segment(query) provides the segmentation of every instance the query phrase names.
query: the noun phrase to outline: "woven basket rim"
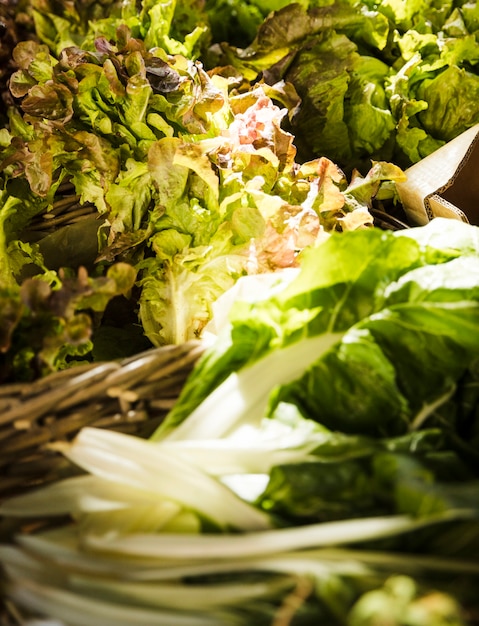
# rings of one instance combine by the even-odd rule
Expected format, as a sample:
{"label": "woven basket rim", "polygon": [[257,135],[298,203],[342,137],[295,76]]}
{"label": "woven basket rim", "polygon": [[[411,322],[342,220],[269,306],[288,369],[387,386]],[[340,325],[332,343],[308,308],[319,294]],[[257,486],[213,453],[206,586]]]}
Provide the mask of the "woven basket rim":
{"label": "woven basket rim", "polygon": [[0,385],[0,443],[2,450],[0,461],[0,500],[73,473],[77,470],[54,449],[54,442],[70,440],[85,426],[105,428],[145,437],[150,436],[163,420],[178,398],[187,378],[205,349],[205,344],[198,339],[181,344],[152,348],[119,361],[109,361],[77,366],[48,375],[31,383],[17,383]]}

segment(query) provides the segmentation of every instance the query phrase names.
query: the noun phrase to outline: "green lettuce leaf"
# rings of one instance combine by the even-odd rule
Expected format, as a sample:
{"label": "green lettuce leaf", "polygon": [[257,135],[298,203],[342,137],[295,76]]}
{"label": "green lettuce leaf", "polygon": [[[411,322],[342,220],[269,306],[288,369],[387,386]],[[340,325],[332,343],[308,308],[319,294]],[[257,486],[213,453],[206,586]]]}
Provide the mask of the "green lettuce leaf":
{"label": "green lettuce leaf", "polygon": [[93,2],[74,2],[66,4],[57,0],[33,0],[32,7],[36,33],[39,39],[58,55],[66,48],[74,46],[95,50],[95,39],[103,37],[116,42],[119,29],[126,28],[146,42],[149,48],[161,47],[172,54],[182,54],[192,57],[199,54],[208,41],[208,21],[201,2],[192,0],[185,4],[171,0],[159,4],[146,0],[139,5],[130,0],[123,2],[108,0],[96,6]]}
{"label": "green lettuce leaf", "polygon": [[[293,119],[300,99],[293,88],[282,81],[271,84],[261,81],[247,88],[237,74],[225,68],[207,73],[188,47],[199,43],[197,28],[185,34],[201,5],[194,5],[194,12],[181,26],[177,19],[188,9],[173,2],[158,5],[144,2],[137,12],[132,5],[104,4],[88,23],[86,7],[75,3],[63,7],[47,1],[34,7],[39,30],[39,41],[21,41],[13,53],[18,69],[11,77],[11,90],[18,106],[11,107],[9,133],[2,146],[2,172],[6,188],[5,237],[2,254],[11,255],[3,270],[12,284],[33,275],[53,286],[59,271],[76,274],[83,266],[91,277],[105,277],[113,262],[128,263],[139,278],[129,303],[148,341],[156,345],[181,342],[200,337],[212,314],[212,303],[243,275],[272,272],[299,265],[303,249],[320,244],[332,232],[372,227],[371,205],[385,181],[390,184],[404,176],[398,168],[378,161],[366,176],[356,176],[349,182],[340,168],[323,156],[298,164],[293,135],[282,128],[286,118]],[[315,11],[292,28],[290,40],[297,43],[312,19],[316,29],[335,15],[349,31],[359,22],[342,7]],[[382,72],[382,67],[369,62],[367,73]],[[26,201],[20,212],[13,212],[18,198]],[[15,256],[7,251],[10,244],[15,247]],[[357,136],[366,134],[358,125]]]}
{"label": "green lettuce leaf", "polygon": [[349,173],[356,168],[363,172],[367,171],[371,159],[391,161],[404,168],[416,162],[479,121],[476,102],[478,56],[476,43],[478,26],[473,4],[438,3],[426,1],[372,3],[337,0],[324,3],[289,3],[267,15],[249,44],[236,47],[226,42],[212,50],[208,63],[235,65],[250,82],[261,76],[270,83],[283,79],[292,84],[301,98],[301,104],[291,123],[301,159],[309,159],[319,154],[328,157]]}
{"label": "green lettuce leaf", "polygon": [[[183,396],[159,431],[158,437],[184,419],[216,387],[239,367],[258,362],[282,347],[335,331],[344,338],[299,378],[275,393],[272,407],[293,395],[310,414],[330,425],[337,419],[344,429],[365,428],[365,433],[387,433],[388,423],[397,430],[423,424],[451,396],[477,355],[475,320],[478,313],[476,284],[477,258],[470,248],[476,229],[468,225],[448,226],[456,235],[451,238],[460,249],[440,248],[441,238],[434,237],[439,225],[433,222],[417,234],[430,246],[422,246],[414,241],[416,229],[399,234],[376,231],[359,231],[334,235],[319,247],[304,254],[299,277],[267,301],[251,304],[239,301],[230,314],[232,328],[219,343],[217,355],[213,349],[198,365],[198,375],[186,383]],[[259,345],[251,355],[240,345],[242,336],[246,337],[246,346]],[[359,248],[363,262],[357,262]],[[471,267],[471,273],[465,273],[464,267]],[[344,392],[336,394],[344,383]],[[372,395],[375,386],[380,390]]]}

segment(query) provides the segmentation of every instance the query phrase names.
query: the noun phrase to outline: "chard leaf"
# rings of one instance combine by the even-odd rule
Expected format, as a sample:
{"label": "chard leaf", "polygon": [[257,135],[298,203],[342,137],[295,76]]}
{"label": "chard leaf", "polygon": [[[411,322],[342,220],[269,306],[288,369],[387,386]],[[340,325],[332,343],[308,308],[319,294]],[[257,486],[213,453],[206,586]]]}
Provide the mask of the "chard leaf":
{"label": "chard leaf", "polygon": [[122,626],[147,625],[159,618],[166,620],[172,626],[219,626],[223,623],[223,617],[214,615],[200,616],[183,611],[180,613],[173,611],[153,609],[147,610],[143,608],[136,607],[135,604],[118,607],[117,603],[91,598],[85,598],[68,591],[59,589],[39,582],[28,582],[22,590],[17,589],[15,596],[18,601],[29,606],[30,610],[53,616],[55,619],[66,620],[74,626],[84,626],[101,616],[102,622],[105,626]]}
{"label": "chard leaf", "polygon": [[[400,237],[405,236],[418,242],[422,247],[426,248],[426,253],[434,255],[438,260],[442,255],[444,259],[452,259],[462,254],[467,255],[477,255],[479,252],[479,243],[477,230],[469,225],[460,221],[452,221],[445,218],[435,218],[424,229],[420,228],[407,229],[406,231],[397,231],[396,236]],[[431,258],[432,265],[436,262]],[[467,280],[467,276],[462,278]]]}
{"label": "chard leaf", "polygon": [[[199,468],[190,465],[154,443],[118,433],[85,428],[81,432],[73,445],[65,448],[64,453],[73,462],[102,479],[120,484],[124,483],[140,493],[126,505],[131,508],[143,494],[147,504],[153,498],[177,503],[188,511],[193,511],[220,528],[227,529],[265,529],[271,525],[267,516],[242,500],[226,487]],[[49,497],[48,492],[42,495],[47,501]],[[95,523],[91,519],[92,531]],[[100,483],[99,490],[104,489]],[[80,488],[85,486],[81,483]]]}
{"label": "chard leaf", "polygon": [[[299,403],[302,411],[327,426],[338,425],[347,432],[393,436],[406,432],[408,425],[421,424],[447,401],[478,352],[476,285],[474,270],[468,279],[463,277],[468,258],[463,262],[455,259],[457,252],[451,249],[425,252],[417,244],[412,237],[372,231],[349,233],[333,236],[318,248],[305,254],[299,276],[277,294],[264,301],[251,304],[240,302],[230,311],[232,328],[229,339],[221,338],[216,356],[213,348],[198,365],[198,379],[194,374],[185,386],[183,395],[155,436],[161,437],[188,416],[187,422],[194,423],[191,412],[199,402],[198,415],[202,414],[201,399],[206,399],[216,385],[218,393],[235,385],[232,377],[224,383],[227,374],[242,365],[245,373],[261,369],[262,357],[265,364],[283,346],[308,343],[310,337],[326,338],[331,330],[339,333],[324,354],[303,362],[304,375],[295,382],[282,380],[287,385],[270,396],[270,411],[280,401]],[[242,337],[262,337],[257,345],[262,347],[249,354],[241,349],[235,350]],[[344,261],[353,251],[356,243],[362,248],[363,263]],[[241,411],[242,401],[238,400],[238,419],[253,417],[250,409]],[[272,393],[274,387],[263,380],[265,394]],[[177,427],[174,436],[182,437],[182,429]],[[433,224],[428,228],[433,235],[437,226]],[[208,411],[212,424],[216,418]],[[423,236],[426,241],[431,238],[426,232]],[[241,380],[241,371],[233,375]],[[342,389],[338,403],[337,389]]]}

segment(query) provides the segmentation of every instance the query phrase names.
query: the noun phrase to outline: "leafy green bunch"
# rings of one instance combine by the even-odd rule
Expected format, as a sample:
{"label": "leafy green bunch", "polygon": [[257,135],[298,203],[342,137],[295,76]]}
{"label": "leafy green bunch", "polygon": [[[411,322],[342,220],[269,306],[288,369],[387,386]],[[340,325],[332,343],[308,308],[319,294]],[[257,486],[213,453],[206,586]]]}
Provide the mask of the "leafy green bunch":
{"label": "leafy green bunch", "polygon": [[110,41],[115,41],[118,28],[125,27],[131,32],[133,37],[142,40],[147,48],[160,47],[169,53],[178,53],[195,59],[209,42],[210,34],[208,19],[202,0],[190,0],[181,3],[171,0],[159,3],[152,0],[145,0],[141,3],[131,0],[120,2],[116,0],[103,0],[97,3],[90,0],[75,0],[71,3],[60,0],[32,0],[29,9],[38,41],[47,45],[53,54],[58,57],[64,49],[73,46],[92,51],[95,49],[95,40],[99,37],[104,37]]}
{"label": "leafy green bunch", "polygon": [[254,298],[248,290],[229,307],[216,340],[204,353],[167,418],[150,441],[102,429],[84,428],[73,441],[56,447],[85,473],[3,502],[0,512],[9,518],[59,517],[59,526],[18,536],[16,545],[0,546],[0,557],[10,581],[9,594],[18,605],[76,626],[101,614],[106,623],[126,625],[162,621],[184,625],[293,623],[344,626],[445,626],[473,626],[477,612],[479,540],[479,410],[479,295],[478,227],[439,219],[426,226],[393,233],[370,229],[335,234],[303,256],[302,266],[267,283]]}
{"label": "leafy green bunch", "polygon": [[389,0],[381,3],[355,0],[331,0],[322,2],[275,3],[274,12],[265,16],[252,39],[236,46],[227,41],[210,50],[209,64],[232,63],[251,80],[260,75],[267,81],[284,80],[293,84],[302,99],[302,106],[292,125],[301,157],[313,154],[324,154],[349,172],[356,168],[368,168],[369,158],[389,160],[405,168],[416,162],[479,121],[477,95],[479,83],[477,40],[479,10],[476,2],[449,2]]}
{"label": "leafy green bunch", "polygon": [[[63,49],[57,59],[45,43],[22,41],[13,52],[18,69],[11,77],[10,90],[19,105],[9,110],[9,128],[2,131],[3,225],[2,282],[12,289],[27,276],[61,284],[51,273],[66,267],[75,273],[83,265],[94,277],[104,276],[111,263],[130,263],[137,275],[137,283],[127,296],[132,316],[152,344],[179,343],[198,336],[210,318],[212,302],[243,274],[271,271],[296,264],[300,253],[307,245],[316,245],[328,231],[353,229],[373,224],[368,209],[384,181],[401,180],[404,174],[395,166],[377,162],[364,178],[359,175],[349,182],[341,170],[328,159],[318,158],[298,165],[293,136],[282,129],[282,120],[298,106],[295,91],[282,82],[270,86],[263,82],[245,90],[241,75],[227,69],[206,73],[200,62],[157,46],[149,48],[146,40],[135,38],[125,19],[110,38],[97,36],[93,50],[72,46]],[[61,224],[56,213],[73,197],[82,217]]]}

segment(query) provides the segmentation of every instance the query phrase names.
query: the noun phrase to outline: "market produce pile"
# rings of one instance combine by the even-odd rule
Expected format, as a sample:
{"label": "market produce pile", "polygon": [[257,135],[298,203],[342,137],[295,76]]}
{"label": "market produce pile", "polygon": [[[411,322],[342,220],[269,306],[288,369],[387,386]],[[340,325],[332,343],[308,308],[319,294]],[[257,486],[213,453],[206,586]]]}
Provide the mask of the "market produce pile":
{"label": "market produce pile", "polygon": [[[56,447],[84,473],[0,505],[7,528],[52,517],[53,527],[19,534],[13,543],[0,546],[0,561],[8,578],[5,592],[21,609],[56,619],[69,626],[129,624],[320,626],[471,626],[478,624],[479,542],[479,229],[475,226],[446,219],[394,232],[374,227],[373,207],[394,208],[405,169],[479,121],[476,33],[479,29],[479,7],[473,2],[386,1],[381,3],[340,1],[217,0],[174,2],[24,0],[0,5],[6,31],[1,39],[0,222],[0,383],[28,381],[83,362],[108,360],[218,332],[186,384],[176,405],[150,441],[90,427]],[[240,284],[242,295],[227,312],[221,308]]]}
{"label": "market produce pile", "polygon": [[479,9],[476,2],[452,1],[438,3],[425,0],[386,0],[381,2],[283,2],[284,8],[265,19],[258,28],[254,41],[244,49],[237,49],[227,44],[220,45],[217,60],[226,60],[242,70],[250,80],[262,73],[267,81],[276,81],[280,78],[292,83],[302,99],[302,106],[292,125],[302,156],[320,153],[327,156],[349,172],[354,167],[368,167],[370,158],[389,160],[405,168],[416,162],[479,121],[477,98],[479,86],[477,35],[479,27]]}
{"label": "market produce pile", "polygon": [[[180,22],[185,5],[144,3],[141,9],[127,3],[102,7],[109,17],[87,20],[90,13],[83,5],[33,3],[34,37],[18,42],[12,53],[17,70],[10,75],[6,126],[2,131],[2,239],[0,243],[3,380],[25,380],[91,358],[98,360],[129,355],[152,345],[179,343],[198,336],[211,316],[211,303],[241,276],[296,265],[302,248],[318,243],[326,231],[352,229],[373,223],[368,209],[382,182],[390,183],[405,177],[398,167],[385,161],[372,164],[368,172],[348,180],[339,167],[321,155],[299,164],[292,134],[280,128],[284,116],[294,116],[300,101],[293,87],[283,82],[249,84],[233,67],[217,67],[207,73],[198,58],[210,31],[200,23],[205,11]],[[179,22],[187,33],[175,31]]]}
{"label": "market produce pile", "polygon": [[224,1],[88,3],[26,0],[1,6],[5,31],[1,41],[2,89],[0,256],[1,314],[0,381],[28,380],[80,362],[129,356],[153,345],[179,343],[200,335],[211,314],[211,302],[243,275],[297,265],[303,248],[321,241],[325,233],[371,226],[373,202],[394,202],[394,183],[404,175],[400,171],[478,121],[475,31],[478,19],[475,3],[382,2],[313,2],[309,3]]}
{"label": "market produce pile", "polygon": [[76,626],[100,619],[102,624],[282,624],[429,626],[478,624],[479,565],[479,374],[479,227],[438,219],[423,227],[394,232],[371,229],[332,235],[326,242],[306,254],[300,269],[279,276],[257,296],[235,300],[216,340],[200,360],[171,413],[150,440],[100,429],[84,428],[72,443],[58,443],[58,449],[86,472],[2,503],[0,513],[12,518],[59,519],[58,527],[16,537],[17,545],[0,546],[0,556],[11,582],[9,594],[20,606]]}

